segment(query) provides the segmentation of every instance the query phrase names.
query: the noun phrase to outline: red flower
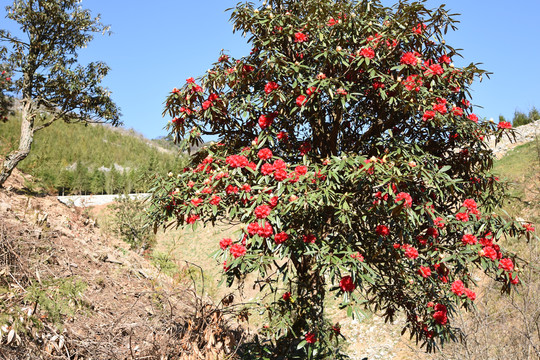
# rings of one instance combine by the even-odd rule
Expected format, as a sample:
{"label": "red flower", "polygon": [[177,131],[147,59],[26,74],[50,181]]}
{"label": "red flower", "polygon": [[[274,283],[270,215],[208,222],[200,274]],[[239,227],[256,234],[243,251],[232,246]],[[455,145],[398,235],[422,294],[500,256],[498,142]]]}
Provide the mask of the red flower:
{"label": "red flower", "polygon": [[409,75],[405,81],[403,83],[408,91],[410,91],[414,90],[418,92],[423,84],[423,80],[417,75]]}
{"label": "red flower", "polygon": [[317,340],[315,333],[309,332],[305,334],[305,338],[306,342],[312,344],[316,342]]}
{"label": "red flower", "polygon": [[438,227],[439,228],[443,229],[445,227],[445,223],[443,222],[444,220],[440,217],[438,217],[434,219],[434,225]]}
{"label": "red flower", "polygon": [[281,141],[282,141],[286,142],[288,139],[288,134],[286,132],[282,131],[281,131],[277,134],[277,138]]}
{"label": "red flower", "polygon": [[278,198],[279,197],[275,196],[273,197],[269,200],[269,204],[271,208],[275,208],[277,206],[278,202]]}
{"label": "red flower", "polygon": [[249,184],[246,184],[242,185],[241,189],[246,192],[250,192],[251,190],[251,186]]}
{"label": "red flower", "polygon": [[497,252],[494,248],[490,246],[485,246],[480,252],[480,256],[483,256],[488,258],[492,260],[493,261],[497,259]]}
{"label": "red flower", "polygon": [[459,107],[454,107],[456,106],[452,107],[452,111],[453,115],[457,117],[461,117],[463,114],[463,109]]}
{"label": "red flower", "polygon": [[307,167],[302,165],[301,166],[297,166],[295,169],[295,172],[299,175],[305,175],[307,172]]}
{"label": "red flower", "polygon": [[307,142],[303,142],[299,147],[300,155],[303,156],[308,153],[312,149],[311,144]]}
{"label": "red flower", "polygon": [[498,129],[508,129],[512,128],[512,124],[509,122],[504,121],[500,121],[498,124]]}
{"label": "red flower", "polygon": [[472,199],[466,199],[463,204],[462,207],[465,207],[469,210],[467,211],[473,212],[477,210],[477,203]]}
{"label": "red flower", "polygon": [[423,121],[427,121],[433,118],[434,118],[435,114],[435,112],[430,110],[427,111],[426,110],[423,116]]}
{"label": "red flower", "polygon": [[451,62],[451,58],[445,54],[446,55],[442,55],[439,59],[439,62],[442,63],[450,64]]}
{"label": "red flower", "polygon": [[420,266],[419,271],[418,269],[418,274],[422,276],[423,278],[427,278],[427,277],[431,276],[431,269],[428,267]]}
{"label": "red flower", "polygon": [[464,294],[465,292],[465,287],[462,281],[460,280],[455,280],[452,284],[450,289],[452,292],[458,296],[460,296]]}
{"label": "red flower", "polygon": [[230,166],[234,168],[242,168],[248,165],[249,163],[248,159],[245,156],[241,155],[231,155],[226,158],[226,163]]}
{"label": "red flower", "polygon": [[463,221],[463,222],[467,222],[469,219],[469,215],[466,213],[457,213],[456,216],[456,220]]}
{"label": "red flower", "polygon": [[186,221],[188,224],[192,224],[196,222],[200,217],[199,215],[189,215],[186,220]]}
{"label": "red flower", "polygon": [[332,26],[336,25],[338,23],[334,18],[330,18],[327,23],[327,26],[331,27]]}
{"label": "red flower", "polygon": [[363,262],[364,260],[364,256],[358,252],[357,253],[351,254],[351,256],[353,259],[357,259],[359,262]]}
{"label": "red flower", "polygon": [[433,105],[433,110],[440,113],[441,114],[446,114],[447,112],[447,108],[445,104],[439,103]]}
{"label": "red flower", "polygon": [[512,273],[509,273],[509,277],[511,284],[514,284],[515,285],[519,283],[519,280],[517,274],[514,278]]}
{"label": "red flower", "polygon": [[439,234],[437,229],[432,227],[431,227],[427,229],[426,235],[429,236],[434,237],[432,238],[437,238]]}
{"label": "red flower", "polygon": [[229,185],[226,188],[226,193],[229,194],[234,194],[238,193],[239,189],[237,186]]}
{"label": "red flower", "polygon": [[280,232],[275,235],[274,238],[276,244],[280,244],[284,242],[288,239],[288,234],[284,232]]}
{"label": "red flower", "polygon": [[472,301],[474,301],[476,299],[476,295],[475,292],[467,288],[466,287],[465,292],[466,296]]}
{"label": "red flower", "polygon": [[365,47],[367,48],[362,48],[360,51],[360,55],[366,58],[373,59],[375,55],[375,54],[374,50],[370,47]]}
{"label": "red flower", "polygon": [[257,219],[263,219],[265,218],[270,214],[271,210],[270,206],[266,205],[260,205],[255,208],[254,213]]}
{"label": "red flower", "polygon": [[232,245],[232,239],[228,238],[223,238],[219,243],[221,249],[225,249],[231,245]]}
{"label": "red flower", "polygon": [[278,181],[282,181],[288,178],[289,175],[288,175],[287,171],[286,171],[282,169],[279,169],[274,172],[274,178]]}
{"label": "red flower", "polygon": [[426,29],[426,25],[422,23],[420,23],[415,26],[415,27],[412,28],[412,32],[419,35],[419,34],[423,33],[421,32]]}
{"label": "red flower", "polygon": [[307,41],[307,35],[301,32],[297,32],[296,34],[295,32],[295,42],[299,43]]}
{"label": "red flower", "polygon": [[264,149],[259,150],[258,154],[258,158],[262,160],[266,160],[271,159],[273,155],[271,150],[267,148],[262,148]]}
{"label": "red flower", "polygon": [[346,292],[352,292],[356,287],[351,277],[352,276],[346,275],[340,280],[339,286],[341,289],[342,290]]}
{"label": "red flower", "polygon": [[274,120],[277,116],[277,113],[275,112],[273,113],[271,113],[260,115],[258,122],[262,130],[266,129],[267,127],[271,126]]}
{"label": "red flower", "polygon": [[535,230],[534,226],[532,224],[526,223],[527,224],[523,224],[523,228],[524,227],[526,231],[530,232],[534,232]]}
{"label": "red flower", "polygon": [[191,78],[186,79],[186,83],[190,83],[194,84],[195,82],[194,78],[193,77],[189,77]]}
{"label": "red flower", "polygon": [[376,228],[376,233],[381,236],[385,237],[389,235],[390,232],[388,228],[384,225],[378,225]]}
{"label": "red flower", "polygon": [[462,243],[465,245],[475,245],[477,242],[477,237],[471,234],[464,234],[462,238]]}
{"label": "red flower", "polygon": [[273,165],[274,169],[278,170],[280,169],[285,170],[287,166],[287,165],[283,160],[279,159],[278,159],[274,161]]}
{"label": "red flower", "polygon": [[424,74],[427,76],[440,75],[444,73],[444,71],[440,64],[432,64],[425,72]]}
{"label": "red flower", "polygon": [[291,297],[291,293],[289,292],[285,292],[282,296],[283,300],[285,301],[289,301]]}
{"label": "red flower", "polygon": [[304,243],[315,243],[316,239],[315,235],[311,234],[307,234],[309,235],[303,235],[302,238]]}
{"label": "red flower", "polygon": [[210,203],[212,205],[216,205],[216,206],[220,204],[221,199],[220,197],[216,195],[211,198]]}
{"label": "red flower", "polygon": [[511,259],[507,258],[502,258],[504,259],[500,259],[498,267],[500,269],[502,269],[508,272],[510,272],[514,269],[514,265]]}
{"label": "red flower", "polygon": [[401,193],[397,194],[395,201],[395,203],[398,203],[402,201],[402,200],[404,201],[403,205],[405,206],[403,207],[411,207],[412,205],[412,198],[409,194],[404,192],[399,192]]}
{"label": "red flower", "polygon": [[234,258],[237,258],[242,256],[246,253],[246,249],[243,245],[239,244],[235,244],[231,246],[229,251]]}
{"label": "red flower", "polygon": [[273,232],[273,228],[270,223],[266,222],[265,223],[264,227],[259,227],[258,234],[260,236],[264,238],[268,238],[268,237],[272,236]]}
{"label": "red flower", "polygon": [[468,119],[476,123],[478,123],[478,118],[476,114],[475,116],[474,112],[472,115],[471,113],[468,117]]}
{"label": "red flower", "polygon": [[298,106],[302,106],[306,103],[307,99],[305,95],[301,95],[297,97],[296,101],[296,105]]}
{"label": "red flower", "polygon": [[274,171],[274,166],[271,164],[266,163],[262,165],[261,169],[261,173],[264,175],[268,175],[273,173]]}
{"label": "red flower", "polygon": [[195,198],[190,201],[192,205],[196,207],[201,203],[203,202],[203,200],[199,198]]}
{"label": "red flower", "polygon": [[405,256],[411,259],[416,259],[419,255],[417,249],[409,245],[403,245],[403,247],[405,250]]}
{"label": "red flower", "polygon": [[407,52],[403,54],[400,60],[401,64],[408,65],[416,65],[418,64],[418,60],[414,53],[410,52]]}
{"label": "red flower", "polygon": [[347,91],[341,88],[338,88],[336,91],[337,94],[342,95],[347,95]]}
{"label": "red flower", "polygon": [[310,96],[316,92],[317,92],[317,88],[313,86],[314,87],[311,87],[306,90],[306,93],[309,97]]}
{"label": "red flower", "polygon": [[273,91],[278,89],[279,87],[280,86],[276,83],[271,81],[272,82],[268,82],[265,86],[265,88],[264,90],[266,94],[270,94]]}
{"label": "red flower", "polygon": [[260,227],[258,223],[256,222],[252,223],[251,223],[247,226],[247,230],[250,236],[253,236],[259,233]]}
{"label": "red flower", "polygon": [[445,325],[447,322],[447,309],[445,305],[441,304],[436,304],[434,307],[435,311],[433,315],[434,321],[441,325]]}

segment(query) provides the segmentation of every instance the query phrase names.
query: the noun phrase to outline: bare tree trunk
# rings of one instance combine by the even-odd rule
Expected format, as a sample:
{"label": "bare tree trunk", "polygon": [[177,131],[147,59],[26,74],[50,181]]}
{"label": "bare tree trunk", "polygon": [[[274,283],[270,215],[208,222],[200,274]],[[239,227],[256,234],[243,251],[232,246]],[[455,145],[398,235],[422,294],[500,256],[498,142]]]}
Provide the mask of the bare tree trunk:
{"label": "bare tree trunk", "polygon": [[16,166],[27,157],[31,149],[31,146],[33,142],[34,132],[34,115],[32,109],[32,101],[27,99],[26,101],[23,101],[22,115],[21,132],[20,140],[18,149],[10,153],[5,159],[2,165],[0,175],[0,187],[2,187],[5,182],[9,177]]}

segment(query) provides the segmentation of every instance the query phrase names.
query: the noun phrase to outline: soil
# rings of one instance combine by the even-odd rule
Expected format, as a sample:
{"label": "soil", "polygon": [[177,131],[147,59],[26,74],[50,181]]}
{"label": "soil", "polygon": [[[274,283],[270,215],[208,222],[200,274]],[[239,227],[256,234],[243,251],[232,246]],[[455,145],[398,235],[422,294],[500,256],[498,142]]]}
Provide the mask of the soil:
{"label": "soil", "polygon": [[[8,295],[0,293],[0,302],[26,310],[34,307],[31,318],[40,322],[40,326],[27,325],[26,330],[13,326],[14,334],[9,336],[10,328],[4,328],[4,338],[0,337],[0,359],[39,359],[43,358],[66,359],[149,359],[190,358],[204,347],[206,355],[231,352],[238,333],[231,331],[219,308],[206,299],[202,299],[190,289],[180,285],[154,267],[149,260],[127,249],[126,243],[104,234],[86,212],[79,208],[70,208],[62,204],[53,196],[24,193],[24,182],[30,178],[16,170],[0,191],[0,240],[0,271],[0,286],[7,283]],[[61,324],[53,324],[46,311],[24,299],[26,284],[47,284],[54,280],[82,280],[85,285],[81,301],[75,306],[76,312],[70,316],[63,316]]]}

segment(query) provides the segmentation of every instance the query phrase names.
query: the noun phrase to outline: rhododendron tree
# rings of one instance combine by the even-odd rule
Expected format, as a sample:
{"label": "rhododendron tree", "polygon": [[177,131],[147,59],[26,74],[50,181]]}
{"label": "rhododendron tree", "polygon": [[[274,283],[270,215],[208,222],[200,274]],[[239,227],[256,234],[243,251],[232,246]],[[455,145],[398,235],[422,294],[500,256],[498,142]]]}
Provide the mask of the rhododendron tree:
{"label": "rhododendron tree", "polygon": [[216,242],[217,255],[229,285],[254,272],[261,276],[260,292],[272,295],[258,305],[267,316],[266,326],[260,328],[257,346],[241,350],[255,357],[264,347],[267,358],[322,358],[336,356],[336,342],[342,337],[324,313],[326,297],[337,298],[351,316],[364,306],[392,321],[399,313],[405,314],[404,328],[430,351],[443,342],[457,338],[451,319],[460,308],[470,308],[475,298],[475,281],[471,274],[477,267],[500,282],[506,291],[518,280],[514,257],[496,244],[503,236],[524,234],[528,229],[517,221],[508,222],[493,213],[504,197],[504,187],[490,172],[494,156],[484,140],[487,135],[501,136],[513,130],[478,119],[470,102],[469,87],[475,78],[485,73],[472,64],[459,69],[451,62],[459,53],[443,40],[443,34],[455,23],[443,7],[429,11],[421,2],[402,2],[390,9],[376,1],[269,0],[265,5],[240,4],[231,12],[234,29],[246,35],[253,47],[250,54],[237,60],[223,53],[205,75],[174,89],[167,98],[165,113],[173,119],[168,129],[186,148],[201,141],[203,134],[220,138],[193,155],[191,167],[158,181],[153,194],[155,224],[204,225],[223,221],[238,225],[237,237]]}

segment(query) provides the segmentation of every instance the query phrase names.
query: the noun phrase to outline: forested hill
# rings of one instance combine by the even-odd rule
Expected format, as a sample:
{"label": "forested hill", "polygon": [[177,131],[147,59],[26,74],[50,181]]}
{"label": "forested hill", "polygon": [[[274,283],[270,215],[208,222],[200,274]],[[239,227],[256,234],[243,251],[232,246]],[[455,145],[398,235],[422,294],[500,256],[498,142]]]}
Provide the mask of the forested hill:
{"label": "forested hill", "polygon": [[[35,180],[33,186],[38,187],[50,193],[66,194],[101,194],[126,192],[142,192],[147,190],[148,178],[153,174],[177,170],[183,167],[183,158],[173,145],[163,140],[149,140],[132,130],[100,125],[67,124],[63,122],[56,122],[51,126],[36,133],[31,153],[18,167],[22,171],[33,176]],[[20,130],[20,115],[15,115],[4,123],[0,122],[0,158],[4,158],[11,150],[18,146]]]}

